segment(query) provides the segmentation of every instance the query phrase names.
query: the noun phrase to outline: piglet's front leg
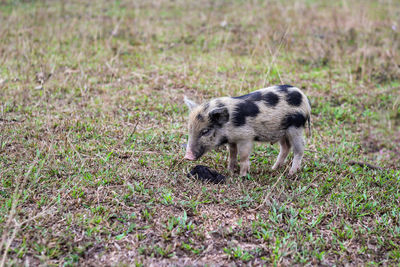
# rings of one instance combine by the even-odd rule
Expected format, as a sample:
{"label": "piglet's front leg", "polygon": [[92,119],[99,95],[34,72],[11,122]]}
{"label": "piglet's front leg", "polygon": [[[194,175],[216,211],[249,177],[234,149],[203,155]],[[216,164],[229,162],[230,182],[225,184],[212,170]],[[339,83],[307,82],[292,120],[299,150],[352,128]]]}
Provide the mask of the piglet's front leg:
{"label": "piglet's front leg", "polygon": [[237,160],[237,145],[235,144],[229,144],[229,172],[230,170],[233,174],[238,165]]}
{"label": "piglet's front leg", "polygon": [[237,144],[238,149],[240,158],[240,176],[245,176],[249,173],[250,169],[250,163],[249,159],[253,145],[251,141],[244,141]]}

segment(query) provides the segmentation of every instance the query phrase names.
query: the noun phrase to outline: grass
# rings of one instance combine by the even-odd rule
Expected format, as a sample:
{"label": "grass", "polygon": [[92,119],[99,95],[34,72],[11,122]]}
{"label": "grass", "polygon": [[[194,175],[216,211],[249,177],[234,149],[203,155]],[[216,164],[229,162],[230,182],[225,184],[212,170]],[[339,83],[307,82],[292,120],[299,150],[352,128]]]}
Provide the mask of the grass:
{"label": "grass", "polygon": [[[1,266],[24,265],[184,265],[395,265],[400,264],[400,68],[400,36],[398,20],[400,5],[395,1],[310,1],[290,0],[284,4],[279,1],[100,1],[4,1],[0,3],[0,178],[0,196]],[[270,169],[278,153],[278,145],[256,144],[251,160],[251,175],[246,179],[230,176],[226,184],[216,185],[201,183],[185,176],[193,164],[181,161],[187,139],[186,124],[187,110],[183,103],[184,94],[200,101],[214,97],[243,94],[272,84],[292,84],[302,88],[311,100],[313,136],[308,139],[302,171],[294,178],[286,177],[284,170],[274,171]],[[205,155],[199,162],[227,175],[227,152],[222,149]],[[376,169],[350,164],[351,161],[369,163],[381,167]]]}

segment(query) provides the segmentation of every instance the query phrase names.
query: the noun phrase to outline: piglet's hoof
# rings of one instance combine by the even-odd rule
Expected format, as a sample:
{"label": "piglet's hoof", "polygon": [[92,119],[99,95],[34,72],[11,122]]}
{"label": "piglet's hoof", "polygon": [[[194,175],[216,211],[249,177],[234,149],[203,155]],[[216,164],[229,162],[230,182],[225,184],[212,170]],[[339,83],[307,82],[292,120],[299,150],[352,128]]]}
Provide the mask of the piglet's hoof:
{"label": "piglet's hoof", "polygon": [[239,169],[240,170],[238,165],[233,165],[235,166],[229,166],[229,167],[228,169],[231,174],[238,173],[239,173]]}
{"label": "piglet's hoof", "polygon": [[205,181],[211,182],[216,184],[223,183],[225,182],[226,178],[224,175],[222,175],[216,171],[202,165],[196,165],[187,175],[187,177],[193,177],[200,180]]}

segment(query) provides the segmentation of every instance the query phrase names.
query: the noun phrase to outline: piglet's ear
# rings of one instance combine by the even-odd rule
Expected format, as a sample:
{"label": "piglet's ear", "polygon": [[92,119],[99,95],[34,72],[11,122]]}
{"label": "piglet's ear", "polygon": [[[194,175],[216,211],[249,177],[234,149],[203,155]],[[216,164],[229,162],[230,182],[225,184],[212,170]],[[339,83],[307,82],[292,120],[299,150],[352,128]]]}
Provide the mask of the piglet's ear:
{"label": "piglet's ear", "polygon": [[189,99],[185,96],[184,97],[184,101],[187,106],[188,106],[189,110],[191,110],[198,106],[198,104],[193,101]]}
{"label": "piglet's ear", "polygon": [[220,108],[216,108],[209,112],[209,117],[210,121],[218,126],[221,126],[227,122],[228,122],[229,118],[229,112],[227,108],[226,107],[222,107]]}

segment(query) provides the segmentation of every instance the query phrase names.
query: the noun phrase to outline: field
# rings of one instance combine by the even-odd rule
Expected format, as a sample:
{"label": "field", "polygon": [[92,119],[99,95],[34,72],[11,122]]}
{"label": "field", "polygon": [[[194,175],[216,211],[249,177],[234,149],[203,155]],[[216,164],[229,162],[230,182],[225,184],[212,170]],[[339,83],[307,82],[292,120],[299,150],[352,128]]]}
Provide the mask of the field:
{"label": "field", "polygon": [[[0,266],[84,266],[237,265],[400,265],[400,7],[400,1],[343,0],[339,1],[310,0],[266,1],[181,0],[93,1],[6,1],[0,3]],[[229,174],[227,167],[228,152],[223,148],[207,154],[197,162],[182,161],[187,140],[187,108],[183,102],[184,94],[200,102],[214,97],[240,95],[275,84],[292,84],[302,89],[309,98],[312,106],[312,135],[308,139],[302,170],[294,177],[287,177],[288,168],[270,170],[279,152],[279,145],[256,143],[251,159],[251,175],[242,178]],[[227,183],[215,185],[188,178],[185,174],[197,164],[206,165],[228,176]]]}

